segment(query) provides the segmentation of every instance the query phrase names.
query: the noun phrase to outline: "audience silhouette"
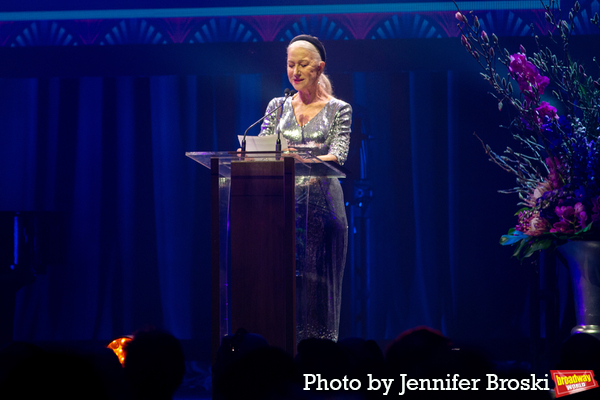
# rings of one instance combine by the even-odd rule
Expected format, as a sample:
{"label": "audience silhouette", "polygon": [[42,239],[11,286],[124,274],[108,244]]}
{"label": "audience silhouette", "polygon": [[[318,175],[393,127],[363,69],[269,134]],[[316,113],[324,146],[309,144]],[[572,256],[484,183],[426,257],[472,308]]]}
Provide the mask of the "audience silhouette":
{"label": "audience silhouette", "polygon": [[137,333],[127,346],[124,367],[125,376],[131,387],[132,396],[136,400],[170,400],[182,381],[185,373],[185,360],[182,348],[179,340],[169,333],[158,330],[144,330]]}
{"label": "audience silhouette", "polygon": [[[212,370],[213,377],[212,398],[216,400],[366,400],[395,397],[406,399],[422,398],[459,399],[553,399],[551,390],[487,390],[487,375],[493,375],[513,384],[538,378],[529,370],[499,368],[481,353],[467,348],[458,348],[440,332],[426,327],[418,327],[402,333],[386,347],[384,353],[375,341],[358,338],[348,338],[335,342],[325,339],[307,339],[300,342],[295,357],[270,345],[262,336],[239,329],[234,336],[224,338]],[[169,333],[151,328],[137,332],[127,348],[123,368],[114,354],[106,348],[76,348],[43,346],[20,342],[14,342],[0,350],[0,399],[26,399],[54,397],[65,399],[156,400],[172,400],[185,375],[185,357],[179,340]],[[600,367],[600,341],[592,336],[580,333],[567,338],[560,351],[560,362],[553,368],[561,370],[592,370],[597,378]],[[474,382],[479,378],[478,390],[450,390],[454,376]],[[436,381],[437,390],[422,390],[407,387],[408,379],[425,386]],[[597,398],[600,388],[572,395],[576,398]],[[548,388],[554,387],[548,370]]]}

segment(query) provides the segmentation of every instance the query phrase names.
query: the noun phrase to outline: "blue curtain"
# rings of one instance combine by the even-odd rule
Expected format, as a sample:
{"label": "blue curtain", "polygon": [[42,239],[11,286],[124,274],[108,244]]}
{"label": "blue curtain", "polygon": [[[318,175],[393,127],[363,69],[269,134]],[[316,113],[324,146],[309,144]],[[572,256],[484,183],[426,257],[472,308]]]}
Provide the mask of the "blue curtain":
{"label": "blue curtain", "polygon": [[[367,226],[366,262],[367,266],[366,283],[367,315],[351,315],[355,319],[366,320],[367,337],[390,340],[405,330],[424,325],[437,329],[459,342],[484,342],[489,339],[518,340],[537,336],[529,328],[530,319],[537,317],[529,312],[530,283],[537,278],[531,265],[521,265],[510,257],[512,249],[499,246],[498,239],[514,221],[515,198],[496,192],[514,185],[514,179],[489,162],[473,131],[485,138],[499,152],[506,144],[506,133],[498,127],[509,117],[496,111],[496,103],[473,72],[420,70],[412,71],[359,73],[354,81],[353,104],[361,112],[368,139],[367,183],[373,188],[373,198],[366,212]],[[353,320],[342,334],[351,335],[361,333]],[[352,296],[361,296],[361,290],[353,290]]]}
{"label": "blue curtain", "polygon": [[[146,324],[168,329],[181,339],[205,343],[206,355],[210,350],[210,304],[209,171],[184,156],[185,151],[236,149],[238,134],[262,115],[269,99],[282,93],[284,76],[264,74],[241,75],[0,79],[0,210],[63,211],[68,233],[65,263],[54,265],[18,293],[14,338],[21,340],[104,340],[130,333]],[[495,191],[513,186],[513,180],[489,162],[472,132],[477,131],[499,149],[504,142],[496,128],[506,116],[495,112],[494,104],[475,73],[439,71],[337,73],[331,76],[339,97],[351,102],[363,131],[352,144],[355,157],[363,157],[364,177],[356,171],[352,179],[367,179],[374,192],[367,214],[366,281],[361,283],[366,309],[366,337],[388,341],[404,330],[421,324],[436,328],[453,338],[528,337],[528,280],[522,279],[524,267],[510,259],[510,250],[497,245],[498,238],[512,222],[516,201]],[[342,319],[342,337],[360,334],[351,321],[356,315]],[[352,180],[345,181],[347,200],[352,201]],[[344,297],[357,292],[346,284]]]}
{"label": "blue curtain", "polygon": [[[168,329],[182,339],[208,338],[209,269],[207,171],[183,155],[185,151],[198,150],[198,122],[197,102],[202,93],[197,90],[197,78],[168,76],[147,78],[15,79],[0,80],[3,109],[0,116],[3,128],[2,139],[2,210],[28,210],[64,212],[68,234],[65,264],[49,266],[47,274],[38,276],[36,282],[23,288],[18,297],[15,338],[23,340],[107,339],[132,332],[147,324]],[[212,97],[202,107],[212,108]],[[204,121],[209,130],[214,121]]]}

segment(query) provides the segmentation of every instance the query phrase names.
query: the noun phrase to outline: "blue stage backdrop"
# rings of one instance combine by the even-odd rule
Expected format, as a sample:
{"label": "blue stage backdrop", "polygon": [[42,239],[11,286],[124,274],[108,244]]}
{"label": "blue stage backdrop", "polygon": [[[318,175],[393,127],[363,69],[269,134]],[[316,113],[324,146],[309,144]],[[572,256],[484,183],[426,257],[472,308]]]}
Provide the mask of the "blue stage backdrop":
{"label": "blue stage backdrop", "polygon": [[[515,344],[541,336],[531,328],[537,267],[511,259],[512,249],[498,246],[498,238],[514,223],[517,198],[496,193],[514,185],[514,179],[489,162],[474,131],[498,150],[506,146],[507,133],[498,127],[509,120],[510,110],[499,112],[471,57],[461,47],[452,7],[431,2],[328,1],[329,9],[318,9],[323,2],[310,2],[300,10],[271,0],[254,1],[252,7],[235,0],[199,7],[187,1],[157,2],[92,2],[84,9],[74,2],[2,2],[0,20],[0,210],[61,211],[67,215],[66,262],[52,266],[18,294],[14,337],[22,341],[108,340],[149,324],[167,329],[181,339],[198,343],[196,357],[209,356],[210,314],[209,171],[184,156],[185,151],[236,149],[236,136],[262,115],[268,101],[288,87],[285,71],[285,42],[300,31],[323,37],[328,53],[328,68],[337,96],[354,106],[354,127],[349,164],[352,174],[343,183],[352,220],[341,335],[390,340],[404,330],[423,324],[441,330],[455,341]],[[530,35],[527,17],[542,25],[541,11],[522,9],[533,2],[478,1],[483,22],[515,52],[520,42],[532,47]],[[597,38],[583,37],[572,45],[584,62],[592,63],[586,48]],[[581,2],[588,15],[598,8],[598,1]],[[589,27],[582,18],[578,34],[586,34]],[[359,11],[343,14],[340,3]]]}

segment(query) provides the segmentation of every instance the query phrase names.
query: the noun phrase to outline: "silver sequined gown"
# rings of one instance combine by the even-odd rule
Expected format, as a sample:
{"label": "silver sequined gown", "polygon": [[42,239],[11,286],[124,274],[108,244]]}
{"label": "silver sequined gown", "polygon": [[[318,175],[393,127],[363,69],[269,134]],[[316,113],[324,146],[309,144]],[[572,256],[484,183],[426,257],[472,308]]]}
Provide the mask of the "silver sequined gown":
{"label": "silver sequined gown", "polygon": [[[298,200],[297,217],[297,341],[313,337],[338,340],[342,285],[348,238],[348,228],[342,189],[337,178],[314,178],[296,177],[296,195]],[[331,99],[320,112],[304,126],[299,126],[289,98],[281,109],[263,121],[260,135],[276,134],[275,124],[286,139],[289,146],[300,150],[312,150],[315,155],[334,154],[340,164],[344,164],[348,153],[352,115],[352,109],[350,105],[338,99]],[[269,103],[266,113],[268,114],[282,103],[285,98],[276,98]],[[300,206],[308,200],[308,207]]]}

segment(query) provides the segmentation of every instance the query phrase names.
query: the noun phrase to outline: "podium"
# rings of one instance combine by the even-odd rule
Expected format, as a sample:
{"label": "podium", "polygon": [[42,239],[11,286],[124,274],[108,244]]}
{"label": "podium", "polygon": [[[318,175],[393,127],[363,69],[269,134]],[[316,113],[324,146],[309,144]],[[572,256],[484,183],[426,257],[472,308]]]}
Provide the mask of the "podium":
{"label": "podium", "polygon": [[212,340],[213,360],[223,336],[234,334],[239,327],[261,335],[272,345],[283,349],[294,356],[296,348],[296,260],[303,255],[296,250],[296,243],[303,243],[303,237],[306,233],[306,221],[297,220],[297,210],[308,206],[311,191],[296,188],[296,181],[308,186],[310,179],[319,176],[345,178],[344,170],[335,163],[322,162],[309,152],[247,152],[242,154],[234,152],[189,152],[185,154],[211,170],[211,234]]}

